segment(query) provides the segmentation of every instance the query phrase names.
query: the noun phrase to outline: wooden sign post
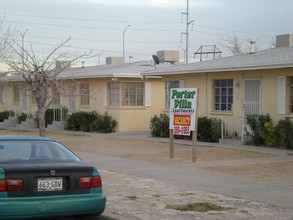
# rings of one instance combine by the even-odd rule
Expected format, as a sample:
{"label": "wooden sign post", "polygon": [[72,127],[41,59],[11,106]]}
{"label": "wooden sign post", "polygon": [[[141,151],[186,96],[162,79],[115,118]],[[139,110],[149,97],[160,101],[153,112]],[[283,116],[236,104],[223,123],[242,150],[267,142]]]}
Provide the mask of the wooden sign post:
{"label": "wooden sign post", "polygon": [[193,132],[192,140],[193,138],[192,161],[195,162],[196,160],[196,156],[197,134],[197,106],[198,88],[178,88],[176,89],[171,89],[170,102],[170,121],[169,125],[170,133],[170,158],[174,158],[174,135],[182,135],[189,136],[192,130]]}

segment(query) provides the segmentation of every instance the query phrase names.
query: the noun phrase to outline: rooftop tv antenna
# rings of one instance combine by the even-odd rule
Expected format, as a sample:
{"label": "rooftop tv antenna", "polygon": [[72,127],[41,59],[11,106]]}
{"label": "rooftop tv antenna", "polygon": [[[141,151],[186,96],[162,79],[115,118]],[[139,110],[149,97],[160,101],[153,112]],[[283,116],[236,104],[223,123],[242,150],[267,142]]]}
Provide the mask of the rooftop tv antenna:
{"label": "rooftop tv antenna", "polygon": [[[202,55],[206,55],[206,57],[210,54],[214,55],[213,56],[213,60],[217,59],[216,58],[216,54],[217,55],[221,56],[222,52],[222,51],[219,50],[216,45],[201,45],[201,47],[194,53],[194,57],[195,59],[196,55],[200,55],[200,61],[202,61]],[[202,50],[205,49],[207,50]]]}

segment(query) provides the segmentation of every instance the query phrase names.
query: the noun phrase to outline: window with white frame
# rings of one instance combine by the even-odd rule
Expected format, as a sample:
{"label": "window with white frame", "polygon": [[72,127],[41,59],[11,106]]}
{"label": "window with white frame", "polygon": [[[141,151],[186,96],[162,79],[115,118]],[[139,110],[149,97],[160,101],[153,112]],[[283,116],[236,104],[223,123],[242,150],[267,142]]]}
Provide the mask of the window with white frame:
{"label": "window with white frame", "polygon": [[128,82],[121,82],[123,83],[117,82],[112,82],[114,83],[109,83],[109,92],[110,106],[143,106],[144,104],[144,83]]}
{"label": "window with white frame", "polygon": [[109,94],[110,102],[110,106],[120,106],[120,83],[118,82],[114,82],[109,84]]}
{"label": "window with white frame", "polygon": [[215,111],[232,111],[233,105],[233,79],[220,79],[218,80],[214,80],[213,85],[213,93],[214,97],[213,102],[213,107]]}
{"label": "window with white frame", "polygon": [[170,97],[171,89],[178,88],[180,88],[180,82],[179,80],[177,81],[167,81],[165,84],[165,103],[166,109],[169,109],[170,107]]}
{"label": "window with white frame", "polygon": [[80,105],[84,106],[88,106],[89,104],[89,85],[88,83],[84,83],[80,85]]}
{"label": "window with white frame", "polygon": [[142,83],[122,83],[122,106],[143,106],[144,88],[144,84]]}

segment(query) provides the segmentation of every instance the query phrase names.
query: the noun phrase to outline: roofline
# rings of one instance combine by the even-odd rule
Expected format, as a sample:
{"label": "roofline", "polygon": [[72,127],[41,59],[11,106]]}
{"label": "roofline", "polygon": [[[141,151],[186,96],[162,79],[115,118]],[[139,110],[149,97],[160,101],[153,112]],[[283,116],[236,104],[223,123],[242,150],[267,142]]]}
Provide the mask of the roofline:
{"label": "roofline", "polygon": [[267,65],[252,66],[242,67],[235,67],[225,68],[207,69],[191,70],[187,70],[181,71],[183,70],[174,71],[170,71],[155,73],[142,73],[143,76],[156,76],[167,75],[184,74],[201,73],[220,72],[227,72],[238,71],[251,70],[270,69],[285,68],[289,68],[293,67],[293,63],[287,63],[289,64],[285,64]]}

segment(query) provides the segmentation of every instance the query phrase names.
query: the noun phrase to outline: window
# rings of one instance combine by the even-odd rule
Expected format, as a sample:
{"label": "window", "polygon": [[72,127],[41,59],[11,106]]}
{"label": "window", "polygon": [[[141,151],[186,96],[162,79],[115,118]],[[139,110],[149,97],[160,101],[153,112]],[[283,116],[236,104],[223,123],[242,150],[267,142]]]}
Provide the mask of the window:
{"label": "window", "polygon": [[109,90],[110,88],[110,106],[120,106],[120,83],[114,82],[116,83],[110,83]]}
{"label": "window", "polygon": [[144,83],[120,83],[116,82],[114,83],[110,83],[109,87],[109,91],[110,105],[113,106],[143,106],[144,104]]}
{"label": "window", "polygon": [[224,79],[220,80],[214,80],[214,89],[213,87],[214,93],[214,110],[219,111],[232,111],[233,101],[233,79]]}
{"label": "window", "polygon": [[14,86],[13,90],[14,98],[14,103],[17,104],[20,102],[20,88],[18,86]]}
{"label": "window", "polygon": [[143,83],[122,83],[122,106],[142,106],[143,104]]}
{"label": "window", "polygon": [[180,88],[180,81],[168,81],[167,83],[166,81],[165,88],[165,105],[168,110],[170,107],[170,95],[171,89],[176,88]]}
{"label": "window", "polygon": [[37,104],[37,102],[33,92],[31,92],[31,103],[33,104]]}
{"label": "window", "polygon": [[293,77],[289,77],[289,113],[293,113]]}
{"label": "window", "polygon": [[53,94],[53,104],[56,105],[60,105],[60,96],[61,92],[59,91],[62,89],[57,86],[53,86],[52,92]]}
{"label": "window", "polygon": [[89,105],[89,84],[84,84],[86,83],[80,85],[80,105],[87,106]]}

